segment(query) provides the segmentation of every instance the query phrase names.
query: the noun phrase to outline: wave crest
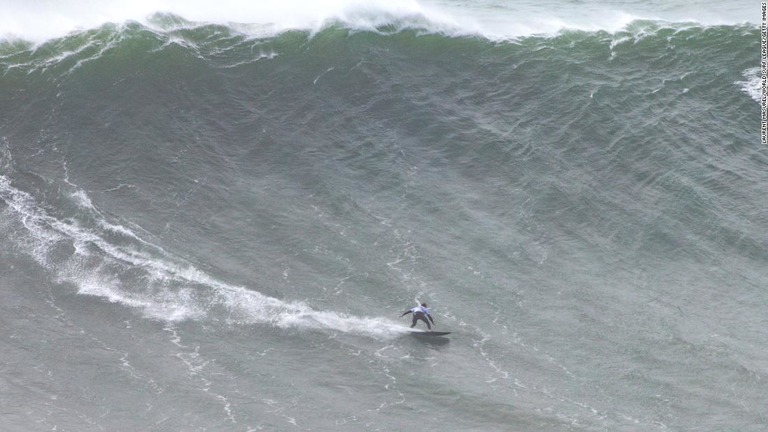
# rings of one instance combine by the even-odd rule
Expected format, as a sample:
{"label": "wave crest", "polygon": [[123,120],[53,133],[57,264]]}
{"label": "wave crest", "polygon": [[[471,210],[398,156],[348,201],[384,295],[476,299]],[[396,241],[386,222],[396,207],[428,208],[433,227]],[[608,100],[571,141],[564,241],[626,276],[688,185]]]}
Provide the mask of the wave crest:
{"label": "wave crest", "polygon": [[663,12],[655,11],[651,6],[581,2],[577,5],[554,2],[538,2],[509,4],[491,1],[469,4],[465,2],[400,0],[322,0],[316,1],[286,0],[279,2],[255,3],[242,0],[198,1],[171,0],[164,2],[160,11],[155,3],[113,1],[59,3],[47,8],[29,2],[17,0],[6,6],[0,22],[0,36],[9,39],[18,38],[39,42],[112,23],[120,24],[133,21],[164,30],[212,24],[225,25],[250,36],[271,37],[287,31],[305,31],[316,33],[330,26],[339,25],[353,30],[416,29],[455,36],[478,36],[493,40],[512,39],[534,35],[552,35],[564,30],[601,31],[616,32],[635,20],[649,20],[663,22],[693,22],[703,25],[728,25],[748,22],[758,15],[754,12],[727,2],[710,5],[707,9],[699,5],[694,9],[683,5],[666,7]]}

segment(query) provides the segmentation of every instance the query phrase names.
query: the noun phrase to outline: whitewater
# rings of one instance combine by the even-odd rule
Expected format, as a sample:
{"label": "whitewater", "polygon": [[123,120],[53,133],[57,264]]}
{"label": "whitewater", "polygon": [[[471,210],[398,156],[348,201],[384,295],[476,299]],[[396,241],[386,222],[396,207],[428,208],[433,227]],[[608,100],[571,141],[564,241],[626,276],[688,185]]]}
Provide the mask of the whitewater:
{"label": "whitewater", "polygon": [[[398,431],[416,427],[454,431],[613,431],[766,430],[768,321],[768,149],[760,143],[760,7],[752,2],[615,1],[597,2],[409,1],[142,1],[28,2],[0,1],[0,412],[0,429],[10,431],[212,431]],[[444,338],[414,338],[401,312],[427,301]]]}
{"label": "whitewater", "polygon": [[4,0],[0,28],[7,39],[16,37],[40,42],[72,32],[94,28],[107,22],[120,23],[135,21],[151,26],[151,17],[158,13],[170,13],[195,23],[227,25],[250,35],[271,36],[290,30],[318,31],[332,23],[343,23],[345,27],[369,32],[386,25],[412,26],[454,35],[477,35],[492,39],[505,39],[542,34],[553,34],[564,29],[616,32],[636,20],[655,20],[667,22],[689,22],[704,25],[758,24],[759,8],[746,1],[709,2],[693,1],[684,2],[632,1],[583,2],[577,6],[557,1],[515,2],[484,0],[478,2],[394,0],[387,1],[327,0],[308,2],[301,0],[286,0],[278,4],[240,0],[223,0],[215,2],[170,0],[152,1],[93,0],[45,2],[41,5],[21,0]]}

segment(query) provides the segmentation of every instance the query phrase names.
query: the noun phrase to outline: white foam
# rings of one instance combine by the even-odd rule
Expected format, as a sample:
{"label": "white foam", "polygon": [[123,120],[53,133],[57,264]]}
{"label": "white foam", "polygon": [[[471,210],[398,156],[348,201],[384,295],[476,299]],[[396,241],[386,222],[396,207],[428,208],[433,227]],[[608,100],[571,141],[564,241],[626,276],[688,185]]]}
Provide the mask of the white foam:
{"label": "white foam", "polygon": [[763,89],[762,88],[762,81],[759,67],[746,69],[743,73],[745,80],[733,82],[737,85],[741,87],[742,92],[746,93],[756,102],[760,103]]}
{"label": "white foam", "polygon": [[91,210],[95,209],[89,197],[85,191],[81,190],[77,190],[77,191],[71,194],[71,195],[75,200],[78,205],[86,209]]}
{"label": "white foam", "polygon": [[97,0],[43,1],[5,0],[0,18],[0,37],[14,36],[38,42],[61,36],[73,31],[95,28],[107,22],[118,23],[137,21],[152,26],[158,25],[150,17],[157,13],[172,13],[192,22],[225,24],[240,32],[260,36],[271,36],[289,30],[317,31],[336,21],[353,29],[370,30],[383,26],[412,27],[454,35],[478,35],[494,39],[505,39],[538,34],[552,34],[564,29],[617,31],[636,19],[662,20],[672,22],[696,22],[707,25],[753,22],[758,14],[745,4],[733,1],[701,3],[696,5],[674,4],[657,5],[634,2],[588,0],[577,4],[554,0],[509,2],[496,0],[470,2],[455,0],[285,0],[278,2],[255,2],[246,0]]}
{"label": "white foam", "polygon": [[[69,195],[81,208],[88,211],[90,217],[99,221],[98,225],[111,231],[126,232],[143,246],[151,246],[149,253],[128,244],[112,244],[96,230],[83,227],[75,218],[57,219],[46,213],[30,194],[14,188],[5,176],[0,176],[0,197],[8,206],[3,215],[21,222],[28,232],[15,240],[40,263],[54,273],[57,281],[76,285],[80,294],[99,297],[111,302],[140,310],[149,318],[171,322],[192,319],[220,319],[220,314],[225,313],[229,322],[236,324],[265,324],[283,328],[327,330],[389,339],[408,330],[394,321],[382,318],[360,317],[329,311],[318,311],[303,302],[284,301],[241,286],[231,285],[217,279],[138,236],[134,232],[108,221],[84,191],[79,190]],[[51,260],[47,257],[54,245],[62,241],[72,242],[75,251],[66,259]],[[144,273],[137,282],[135,274],[127,283],[120,275],[137,272]]]}
{"label": "white foam", "polygon": [[83,269],[75,259],[69,261],[67,265],[59,268],[57,280],[60,283],[68,282],[78,286],[78,294],[103,298],[108,301],[141,310],[147,317],[158,320],[172,322],[204,318],[206,313],[199,306],[188,300],[190,296],[190,290],[182,290],[172,295],[167,291],[158,295],[130,292],[124,289],[120,280],[111,275],[103,269]]}
{"label": "white foam", "polygon": [[7,177],[0,175],[0,197],[8,207],[3,215],[4,219],[11,213],[17,215],[17,220],[27,231],[30,235],[16,238],[20,246],[24,247],[36,261],[43,265],[47,265],[47,255],[52,246],[64,238],[61,234],[46,228],[47,220],[36,205],[34,198],[27,193],[13,187]]}

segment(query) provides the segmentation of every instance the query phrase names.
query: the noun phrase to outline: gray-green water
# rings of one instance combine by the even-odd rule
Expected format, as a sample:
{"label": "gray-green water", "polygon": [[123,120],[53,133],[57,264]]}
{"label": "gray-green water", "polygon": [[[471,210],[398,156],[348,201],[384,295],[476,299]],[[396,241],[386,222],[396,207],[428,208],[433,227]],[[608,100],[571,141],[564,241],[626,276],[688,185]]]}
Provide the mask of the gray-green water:
{"label": "gray-green water", "polygon": [[[684,19],[685,4],[553,4],[549,22],[546,9],[527,4],[530,25],[543,25],[539,32],[522,28],[520,11],[501,3],[405,3],[403,10],[360,8],[316,29],[264,24],[205,24],[169,14],[154,15],[145,22],[105,24],[39,42],[9,37],[0,45],[0,426],[8,431],[289,431],[438,429],[456,431],[611,431],[766,430],[768,327],[768,150],[759,139],[759,28],[740,19],[751,5],[690,6],[695,22]],[[431,342],[407,336],[408,320],[397,316],[417,301],[429,302],[440,330],[453,334]],[[559,32],[546,27],[569,12],[580,25]],[[609,26],[615,16],[635,18]],[[589,26],[589,11],[603,11]]]}

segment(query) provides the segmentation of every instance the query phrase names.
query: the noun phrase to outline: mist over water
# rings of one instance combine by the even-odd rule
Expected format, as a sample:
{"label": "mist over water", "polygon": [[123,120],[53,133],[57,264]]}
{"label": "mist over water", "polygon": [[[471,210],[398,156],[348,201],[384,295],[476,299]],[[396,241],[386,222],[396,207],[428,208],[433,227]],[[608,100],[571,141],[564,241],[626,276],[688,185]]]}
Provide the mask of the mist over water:
{"label": "mist over water", "polygon": [[758,24],[759,8],[747,1],[699,2],[611,1],[569,3],[560,1],[508,2],[493,0],[472,2],[396,0],[381,1],[337,0],[306,1],[302,0],[286,0],[278,3],[237,0],[222,0],[217,2],[168,0],[160,1],[47,1],[35,2],[3,0],[4,15],[0,19],[0,36],[9,36],[39,42],[75,31],[91,29],[108,22],[117,24],[133,21],[151,26],[155,14],[170,14],[182,17],[189,22],[227,25],[239,31],[256,36],[273,36],[285,31],[296,30],[317,32],[337,22],[348,28],[369,31],[387,25],[401,25],[429,29],[453,35],[477,35],[493,39],[505,39],[544,34],[552,34],[565,29],[616,32],[635,20],[651,20],[671,23],[688,22],[704,25]]}
{"label": "mist over water", "polygon": [[[0,424],[9,430],[402,430],[413,425],[459,431],[556,430],[764,430],[768,265],[768,159],[759,139],[759,11],[747,3],[561,2],[283,2],[279,4],[164,2],[5,3],[0,26],[0,196],[0,314],[3,360]],[[410,319],[397,317],[418,302],[428,302],[445,338],[419,339],[408,334]]]}

